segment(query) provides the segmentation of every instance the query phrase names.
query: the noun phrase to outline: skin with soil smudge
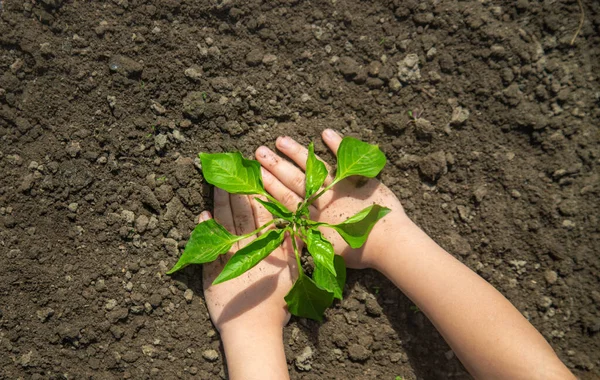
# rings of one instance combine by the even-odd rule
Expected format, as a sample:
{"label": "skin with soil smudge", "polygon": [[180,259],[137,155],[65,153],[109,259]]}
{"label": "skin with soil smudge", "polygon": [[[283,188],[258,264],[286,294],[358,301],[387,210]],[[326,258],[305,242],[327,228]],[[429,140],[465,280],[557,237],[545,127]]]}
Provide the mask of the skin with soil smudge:
{"label": "skin with soil smudge", "polygon": [[[193,266],[171,279],[163,274],[174,263],[201,210],[211,208],[210,188],[205,184],[194,160],[198,152],[240,151],[247,157],[262,143],[273,147],[276,137],[287,133],[305,145],[327,127],[381,146],[389,161],[380,178],[402,201],[408,215],[432,237],[507,296],[543,334],[567,366],[583,379],[600,376],[600,303],[598,262],[598,94],[600,5],[583,1],[587,18],[573,46],[569,45],[580,20],[578,2],[515,2],[319,1],[307,3],[292,1],[158,1],[68,2],[54,0],[37,2],[3,1],[0,19],[0,374],[7,378],[100,377],[215,378],[226,371],[220,346],[202,300],[201,269]],[[344,299],[327,312],[324,324],[293,319],[285,331],[286,352],[292,378],[440,378],[469,376],[422,313],[411,311],[412,303],[376,272],[350,270]],[[334,163],[322,141],[316,140],[316,153]],[[412,122],[408,112],[422,110],[420,123]]]}

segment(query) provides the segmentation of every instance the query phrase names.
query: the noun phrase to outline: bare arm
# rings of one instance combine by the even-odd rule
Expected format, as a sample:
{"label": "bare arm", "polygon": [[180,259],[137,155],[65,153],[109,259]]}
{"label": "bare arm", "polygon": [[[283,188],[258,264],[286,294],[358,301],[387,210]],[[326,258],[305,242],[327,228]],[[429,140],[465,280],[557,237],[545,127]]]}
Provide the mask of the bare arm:
{"label": "bare arm", "polygon": [[389,229],[396,231],[387,236],[394,236],[394,241],[385,247],[402,247],[400,251],[383,248],[373,262],[373,267],[383,273],[410,298],[427,316],[441,333],[463,364],[475,378],[486,379],[570,379],[575,378],[559,359],[543,337],[500,292],[440,247],[411,221],[406,218],[396,223],[388,223]]}
{"label": "bare arm", "polygon": [[[311,216],[316,220],[332,223],[338,223],[374,202],[394,210],[375,225],[366,244],[360,249],[352,249],[336,234],[323,229],[325,236],[333,242],[336,254],[342,255],[350,268],[372,267],[380,271],[398,286],[427,316],[445,338],[460,360],[474,377],[486,379],[570,379],[574,378],[542,336],[501,293],[439,246],[406,216],[400,203],[394,194],[377,180],[370,180],[359,187],[346,179],[336,185],[313,205]],[[301,170],[265,147],[257,149],[257,159],[266,169],[263,177],[267,191],[293,209],[302,198],[304,175]],[[290,138],[278,138],[277,147],[301,168],[305,169],[306,149]],[[335,154],[342,138],[332,130],[326,130],[323,134],[324,141]]]}

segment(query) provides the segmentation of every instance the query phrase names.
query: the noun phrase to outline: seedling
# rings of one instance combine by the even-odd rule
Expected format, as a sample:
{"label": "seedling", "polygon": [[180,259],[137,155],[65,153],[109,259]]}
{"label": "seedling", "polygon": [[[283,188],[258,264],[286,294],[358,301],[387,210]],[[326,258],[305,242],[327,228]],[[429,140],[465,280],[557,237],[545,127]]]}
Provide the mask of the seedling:
{"label": "seedling", "polygon": [[146,135],[147,140],[148,139],[153,137],[155,132],[156,132],[156,126],[152,126],[151,128],[151,132]]}
{"label": "seedling", "polygon": [[416,124],[417,122],[417,120],[421,119],[422,114],[424,113],[424,109],[421,108],[421,109],[414,111],[410,110],[407,112],[409,116],[410,120],[407,123],[407,125],[414,123]]}
{"label": "seedling", "polygon": [[[207,182],[230,193],[263,195],[267,200],[254,198],[273,215],[274,219],[249,234],[238,236],[232,234],[213,219],[198,224],[192,233],[183,253],[177,263],[167,274],[171,274],[191,264],[200,264],[214,261],[222,254],[226,254],[235,242],[255,235],[268,228],[268,232],[264,233],[234,254],[214,281],[215,285],[237,277],[252,268],[282,244],[286,235],[291,236],[298,272],[298,278],[285,298],[289,311],[294,315],[321,321],[325,310],[332,304],[334,298],[341,299],[346,279],[346,267],[343,257],[335,255],[333,246],[322,234],[318,227],[333,228],[353,249],[362,247],[376,222],[390,212],[388,208],[373,204],[337,225],[310,220],[308,206],[339,182],[350,176],[361,176],[372,178],[378,175],[386,163],[385,156],[376,145],[371,145],[350,137],[345,137],[338,148],[337,170],[335,177],[330,183],[324,186],[328,173],[324,163],[316,158],[313,143],[309,145],[306,167],[305,198],[293,213],[264,189],[259,162],[246,159],[238,152],[233,153],[199,154],[204,177]],[[305,244],[315,264],[312,278],[302,270],[301,253],[296,243],[296,238],[300,238]]]}

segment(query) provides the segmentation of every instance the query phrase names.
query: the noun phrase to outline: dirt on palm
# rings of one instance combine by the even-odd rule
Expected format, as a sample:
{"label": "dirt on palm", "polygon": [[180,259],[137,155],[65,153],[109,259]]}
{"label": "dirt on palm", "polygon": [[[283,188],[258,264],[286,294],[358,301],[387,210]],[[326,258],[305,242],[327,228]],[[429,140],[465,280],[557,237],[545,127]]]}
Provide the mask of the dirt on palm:
{"label": "dirt on palm", "polygon": [[[333,161],[318,135],[326,126],[381,146],[389,159],[380,179],[398,195],[410,216],[437,241],[501,291],[538,328],[570,369],[584,380],[600,376],[600,220],[600,128],[600,2],[581,0],[586,19],[575,39],[582,11],[577,0],[360,1],[116,0],[101,2],[50,0],[7,0],[0,2],[0,379],[227,378],[221,343],[203,303],[200,267],[189,268],[172,278],[163,273],[175,263],[200,211],[211,208],[211,195],[195,160],[197,153],[239,150],[249,157],[261,143],[273,147],[276,136],[287,134],[305,144],[315,139],[317,153]],[[294,318],[285,331],[286,352],[292,379],[417,379],[468,378],[467,372],[428,320],[378,272],[350,271],[344,299],[327,312],[324,324]]]}

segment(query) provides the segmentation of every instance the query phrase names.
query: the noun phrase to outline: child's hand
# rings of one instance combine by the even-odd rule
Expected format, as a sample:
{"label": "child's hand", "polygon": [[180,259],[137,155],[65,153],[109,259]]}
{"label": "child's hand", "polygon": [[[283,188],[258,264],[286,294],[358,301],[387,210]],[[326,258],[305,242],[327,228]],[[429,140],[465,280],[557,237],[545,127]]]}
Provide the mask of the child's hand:
{"label": "child's hand", "polygon": [[[296,262],[290,238],[286,238],[283,244],[251,270],[238,277],[214,286],[211,284],[221,271],[231,255],[254,239],[252,237],[235,244],[226,258],[223,254],[216,261],[203,265],[203,276],[205,299],[213,322],[221,334],[238,329],[255,329],[272,328],[281,332],[281,328],[288,322],[290,315],[286,307],[284,297],[291,288],[297,274]],[[216,220],[230,232],[237,235],[248,234],[272,219],[271,215],[251,196],[231,194],[215,187],[214,206],[214,215]],[[199,216],[200,222],[211,218],[209,211],[205,211]]]}
{"label": "child's hand", "polygon": [[[351,249],[337,233],[329,228],[322,228],[322,232],[333,244],[337,254],[344,256],[347,266],[351,268],[360,268],[371,267],[376,264],[378,254],[389,240],[389,233],[396,234],[402,224],[411,222],[406,216],[398,199],[387,187],[374,178],[361,183],[351,177],[340,182],[313,203],[311,207],[311,219],[332,224],[339,223],[365,208],[375,203],[390,208],[392,211],[375,225],[365,245],[359,249]],[[290,209],[295,210],[297,204],[303,200],[305,191],[305,176],[302,170],[263,146],[257,149],[256,157],[263,167],[263,180],[266,190]],[[277,148],[304,170],[306,166],[307,149],[288,137],[279,137],[276,143]],[[323,132],[322,136],[328,147],[336,154],[342,139],[337,133],[329,129]],[[333,177],[329,176],[325,184],[332,183]],[[330,167],[326,164],[331,173]]]}

